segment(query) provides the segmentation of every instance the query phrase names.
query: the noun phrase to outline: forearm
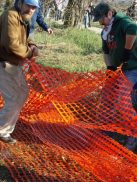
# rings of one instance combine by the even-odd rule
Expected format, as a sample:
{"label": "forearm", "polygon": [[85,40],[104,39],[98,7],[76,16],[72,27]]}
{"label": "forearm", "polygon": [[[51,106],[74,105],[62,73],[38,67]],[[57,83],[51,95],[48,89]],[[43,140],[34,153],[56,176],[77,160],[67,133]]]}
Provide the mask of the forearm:
{"label": "forearm", "polygon": [[124,63],[126,63],[127,64],[130,57],[130,56],[132,49],[133,46],[137,36],[135,35],[126,35],[126,39],[124,48],[123,53],[121,58],[121,62]]}
{"label": "forearm", "polygon": [[130,50],[131,50],[137,37],[136,35],[126,35],[126,39],[125,46],[124,48]]}
{"label": "forearm", "polygon": [[48,29],[48,25],[44,22],[44,18],[43,20],[41,19],[42,20],[37,20],[38,25],[44,30],[47,31]]}
{"label": "forearm", "polygon": [[46,31],[48,30],[48,26],[44,20],[44,18],[42,14],[40,8],[37,15],[36,21],[41,28]]}

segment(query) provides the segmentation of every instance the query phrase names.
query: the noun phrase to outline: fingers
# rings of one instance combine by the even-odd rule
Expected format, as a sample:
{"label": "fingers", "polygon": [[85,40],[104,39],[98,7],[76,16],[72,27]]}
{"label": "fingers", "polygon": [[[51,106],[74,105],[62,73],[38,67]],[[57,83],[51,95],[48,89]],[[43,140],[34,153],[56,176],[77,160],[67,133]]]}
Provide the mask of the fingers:
{"label": "fingers", "polygon": [[37,47],[34,47],[32,51],[33,53],[33,57],[35,57],[39,55],[39,52]]}
{"label": "fingers", "polygon": [[31,45],[30,47],[32,51],[32,57],[35,57],[39,55],[39,53],[38,49],[35,45]]}
{"label": "fingers", "polygon": [[53,34],[53,30],[50,28],[49,27],[48,32],[49,34]]}

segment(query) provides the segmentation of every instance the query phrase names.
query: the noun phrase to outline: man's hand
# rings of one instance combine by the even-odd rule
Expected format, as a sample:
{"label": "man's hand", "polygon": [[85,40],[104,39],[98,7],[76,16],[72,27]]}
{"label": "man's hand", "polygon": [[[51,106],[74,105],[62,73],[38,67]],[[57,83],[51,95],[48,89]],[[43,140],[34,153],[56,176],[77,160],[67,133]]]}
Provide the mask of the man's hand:
{"label": "man's hand", "polygon": [[128,66],[128,62],[124,62],[121,67],[122,71],[125,71],[126,70]]}
{"label": "man's hand", "polygon": [[53,34],[53,30],[50,28],[49,27],[47,31],[49,34]]}
{"label": "man's hand", "polygon": [[30,47],[32,51],[32,57],[35,57],[39,55],[39,53],[38,48],[34,45],[30,45]]}

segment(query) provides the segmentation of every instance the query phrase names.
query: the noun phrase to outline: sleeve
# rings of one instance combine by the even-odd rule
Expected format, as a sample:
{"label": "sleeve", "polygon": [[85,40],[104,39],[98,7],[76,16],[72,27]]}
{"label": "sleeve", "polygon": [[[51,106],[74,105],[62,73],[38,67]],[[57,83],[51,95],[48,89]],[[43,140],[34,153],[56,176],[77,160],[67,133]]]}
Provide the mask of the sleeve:
{"label": "sleeve", "polygon": [[129,18],[125,19],[124,19],[121,24],[122,30],[123,28],[123,33],[126,35],[137,35],[137,24]]}
{"label": "sleeve", "polygon": [[[6,48],[8,52],[11,52],[16,55],[22,58],[27,58],[31,57],[32,53],[32,52],[27,43],[26,41],[26,44],[21,43],[21,41],[19,39],[19,32],[21,31],[20,26],[22,25],[19,25],[19,20],[18,20],[16,15],[14,14],[8,14],[7,23],[7,32],[8,42]],[[18,33],[15,33],[15,29],[16,31]],[[25,33],[24,36],[26,37]]]}
{"label": "sleeve", "polygon": [[41,28],[46,31],[48,30],[48,26],[44,20],[44,17],[43,17],[41,9],[42,9],[42,4],[40,4],[40,8],[38,8],[38,12],[37,16],[36,21]]}

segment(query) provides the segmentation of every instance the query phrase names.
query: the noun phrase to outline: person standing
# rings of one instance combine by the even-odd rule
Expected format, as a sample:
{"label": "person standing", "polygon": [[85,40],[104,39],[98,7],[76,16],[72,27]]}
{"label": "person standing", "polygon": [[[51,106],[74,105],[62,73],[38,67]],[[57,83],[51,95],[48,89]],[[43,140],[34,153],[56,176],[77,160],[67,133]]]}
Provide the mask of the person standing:
{"label": "person standing", "polygon": [[85,10],[83,18],[84,27],[87,28],[88,28],[89,24],[89,10]]}
{"label": "person standing", "polygon": [[31,20],[30,27],[30,37],[34,31],[36,24],[37,23],[42,29],[43,30],[49,33],[50,34],[54,33],[52,32],[54,31],[50,28],[49,28],[47,24],[44,20],[44,18],[42,14],[42,5],[43,7],[41,0],[39,0],[39,6],[36,10]]}
{"label": "person standing", "polygon": [[93,19],[94,13],[94,9],[95,7],[92,2],[91,2],[89,6],[88,5],[89,13],[89,27],[91,27],[91,23]]}
{"label": "person standing", "polygon": [[[93,22],[98,21],[100,24],[104,26],[104,27],[101,34],[102,42],[102,47],[104,58],[104,60],[106,64],[107,69],[115,71],[118,67],[122,65],[122,69],[123,73],[127,78],[130,81],[134,84],[136,84],[137,80],[137,24],[129,17],[123,13],[122,12],[118,12],[107,3],[101,3],[97,4],[94,10],[94,17]],[[132,137],[128,137],[127,141],[126,146],[128,149],[133,150],[136,148],[137,144],[137,139]]]}
{"label": "person standing", "polygon": [[61,0],[57,0],[55,1],[57,6],[57,7],[55,11],[55,21],[57,21],[61,19],[62,19],[62,13],[63,5],[63,1]]}
{"label": "person standing", "polygon": [[15,144],[17,139],[12,138],[11,134],[14,130],[21,110],[28,96],[28,89],[26,81],[23,73],[22,66],[26,61],[30,60],[34,57],[38,56],[38,50],[35,44],[29,41],[28,37],[29,27],[29,22],[33,15],[37,7],[39,7],[38,0],[19,0],[16,6],[4,11],[0,17],[0,75],[1,79],[0,86],[0,93],[4,100],[4,105],[0,112],[0,141],[2,141],[11,144]]}
{"label": "person standing", "polygon": [[[36,24],[37,23],[42,29],[50,34],[54,33],[52,32],[54,31],[50,28],[48,26],[44,20],[44,18],[42,14],[42,7],[43,5],[41,0],[38,0],[38,7],[37,7],[35,12],[30,21],[30,26],[29,24],[30,28],[29,34],[30,38],[32,38],[33,40],[34,32]],[[19,3],[17,2],[21,0],[15,0],[14,6],[17,6],[15,5]]]}

